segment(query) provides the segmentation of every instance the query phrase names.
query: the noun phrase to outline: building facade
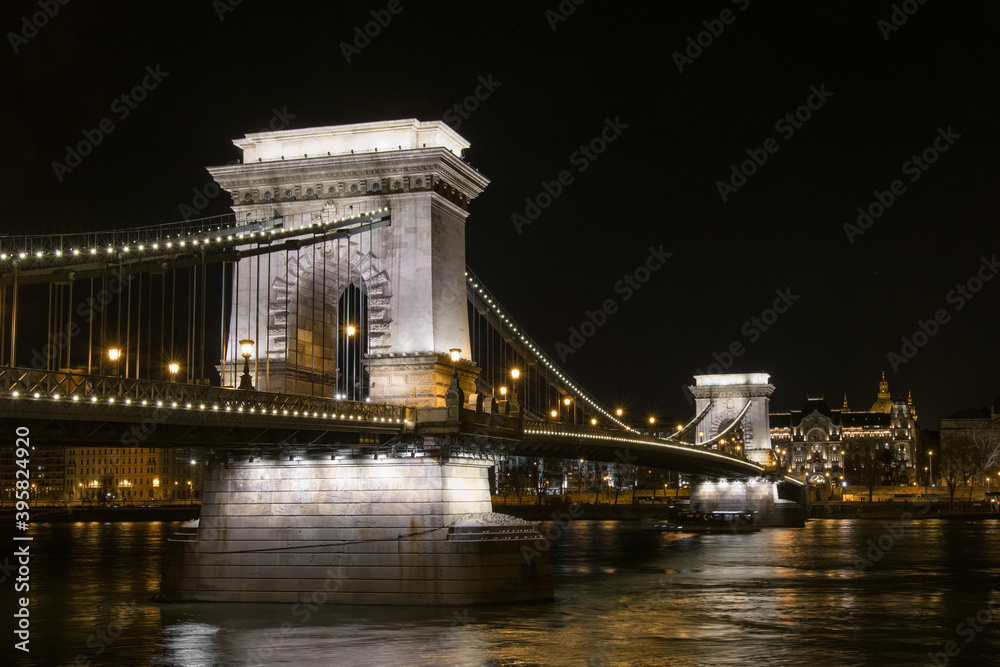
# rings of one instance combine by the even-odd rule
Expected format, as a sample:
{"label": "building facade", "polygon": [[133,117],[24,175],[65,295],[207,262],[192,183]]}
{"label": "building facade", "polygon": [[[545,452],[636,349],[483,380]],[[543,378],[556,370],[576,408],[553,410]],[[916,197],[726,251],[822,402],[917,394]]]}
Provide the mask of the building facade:
{"label": "building facade", "polygon": [[898,468],[911,478],[916,477],[918,427],[917,414],[910,394],[906,401],[892,399],[883,373],[875,402],[869,410],[850,410],[845,396],[841,409],[832,409],[823,397],[807,399],[801,409],[770,414],[770,430],[775,460],[789,468],[791,473],[817,483],[833,479],[838,481],[845,467],[845,459],[857,450],[874,446],[890,450]]}
{"label": "building facade", "polygon": [[101,495],[106,495],[106,501],[115,504],[132,504],[167,501],[193,501],[200,498],[204,466],[173,449],[84,446],[65,448],[64,500],[74,503],[97,503]]}

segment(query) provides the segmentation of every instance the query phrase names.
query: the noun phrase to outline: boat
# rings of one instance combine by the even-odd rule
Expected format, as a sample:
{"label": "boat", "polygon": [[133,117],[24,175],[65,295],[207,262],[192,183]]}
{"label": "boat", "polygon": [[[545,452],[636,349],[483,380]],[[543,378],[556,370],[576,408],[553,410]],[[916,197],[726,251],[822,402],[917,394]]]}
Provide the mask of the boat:
{"label": "boat", "polygon": [[709,511],[705,512],[694,510],[673,513],[668,519],[650,519],[643,522],[643,530],[664,533],[738,534],[756,532],[760,531],[760,525],[755,521],[754,512],[746,511]]}

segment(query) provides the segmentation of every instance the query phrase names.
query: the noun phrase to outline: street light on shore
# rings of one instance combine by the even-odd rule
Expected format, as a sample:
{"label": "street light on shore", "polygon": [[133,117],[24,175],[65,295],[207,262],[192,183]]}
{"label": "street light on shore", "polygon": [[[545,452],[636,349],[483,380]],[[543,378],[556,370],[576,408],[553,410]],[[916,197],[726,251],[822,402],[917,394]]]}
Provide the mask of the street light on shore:
{"label": "street light on shore", "polygon": [[170,382],[173,383],[176,381],[176,376],[179,371],[179,364],[176,362],[172,362],[168,364],[168,370],[170,374]]}

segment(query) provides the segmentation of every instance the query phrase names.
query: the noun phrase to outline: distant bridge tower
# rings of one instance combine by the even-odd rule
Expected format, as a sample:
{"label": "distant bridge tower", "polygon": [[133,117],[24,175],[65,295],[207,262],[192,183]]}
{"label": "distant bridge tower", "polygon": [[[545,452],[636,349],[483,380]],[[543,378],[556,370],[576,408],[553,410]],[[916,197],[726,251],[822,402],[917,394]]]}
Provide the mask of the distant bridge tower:
{"label": "distant bridge tower", "polygon": [[775,389],[769,382],[769,373],[752,373],[747,374],[720,374],[695,376],[696,385],[689,387],[696,401],[696,415],[700,413],[711,404],[711,408],[696,429],[700,434],[696,442],[703,442],[711,439],[724,430],[739,414],[750,399],[751,405],[743,418],[743,448],[747,458],[761,465],[767,465],[772,446],[770,438],[769,415],[769,397]]}
{"label": "distant bridge tower", "polygon": [[[243,151],[243,164],[209,168],[213,177],[232,197],[237,224],[280,217],[283,230],[301,228],[389,207],[391,222],[380,227],[358,225],[338,227],[317,243],[285,242],[286,251],[239,259],[223,369],[223,384],[232,385],[243,363],[238,350],[240,339],[255,339],[254,386],[266,391],[329,396],[344,392],[350,398],[423,407],[443,407],[453,368],[448,351],[458,347],[465,362],[457,364],[464,393],[473,394],[478,367],[472,362],[465,280],[465,225],[468,203],[484,190],[489,181],[460,158],[470,144],[442,121],[401,120],[249,134],[233,143]],[[363,397],[345,389],[362,385]]]}

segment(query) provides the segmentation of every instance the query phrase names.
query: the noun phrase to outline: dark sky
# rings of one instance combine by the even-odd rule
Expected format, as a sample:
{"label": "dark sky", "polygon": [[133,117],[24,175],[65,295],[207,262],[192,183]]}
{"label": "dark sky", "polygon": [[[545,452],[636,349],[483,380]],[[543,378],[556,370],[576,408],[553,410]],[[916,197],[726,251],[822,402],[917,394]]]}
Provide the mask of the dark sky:
{"label": "dark sky", "polygon": [[[466,157],[493,182],[473,204],[468,225],[468,262],[526,330],[555,357],[590,312],[613,298],[614,312],[562,365],[602,401],[671,418],[691,411],[680,388],[736,344],[742,352],[725,370],[769,372],[776,387],[771,409],[799,407],[808,395],[824,395],[838,408],[845,391],[853,409],[874,403],[879,374],[886,370],[895,399],[911,388],[925,428],[957,409],[988,404],[999,394],[997,342],[999,279],[977,284],[977,270],[997,252],[999,6],[989,2],[902,2],[914,13],[889,32],[893,3],[676,2],[632,4],[587,0],[552,26],[559,2],[400,2],[401,10],[348,62],[341,45],[388,3],[244,1],[234,7],[208,2],[68,3],[36,31],[24,28],[24,18],[40,11],[37,2],[7,3],[0,16],[6,38],[0,49],[2,183],[5,187],[3,232],[92,230],[172,222],[210,180],[204,168],[240,157],[230,140],[266,127],[277,111],[291,128],[413,117],[435,121],[476,91],[481,76],[495,84],[457,129],[473,144]],[[78,166],[57,178],[52,165],[106,117],[115,126]],[[573,179],[530,225],[517,229],[511,220],[565,169]],[[635,293],[615,286],[660,247],[672,255]],[[898,193],[882,215],[850,238],[844,227],[880,197],[887,202],[895,179]],[[723,199],[718,184],[752,154],[768,159]],[[902,344],[941,308],[944,323],[906,360]],[[572,155],[600,135],[608,120],[618,121],[618,134],[593,161]],[[145,79],[156,85],[133,110],[113,101]],[[777,290],[792,294],[790,308],[770,321]],[[926,171],[906,162],[944,136],[929,154]],[[203,208],[206,215],[226,212],[225,196]],[[971,280],[971,301],[951,291]]]}

